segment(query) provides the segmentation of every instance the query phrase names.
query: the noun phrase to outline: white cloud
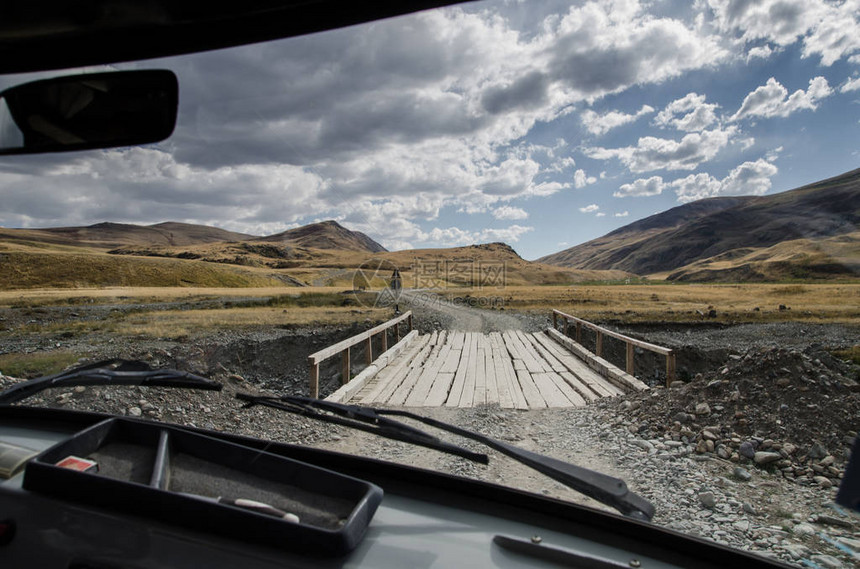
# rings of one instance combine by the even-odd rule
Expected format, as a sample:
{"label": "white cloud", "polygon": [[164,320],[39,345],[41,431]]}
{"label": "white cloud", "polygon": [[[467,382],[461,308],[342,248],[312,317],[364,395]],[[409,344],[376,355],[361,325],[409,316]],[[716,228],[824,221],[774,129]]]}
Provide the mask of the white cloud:
{"label": "white cloud", "polygon": [[778,171],[777,167],[765,159],[759,159],[753,162],[747,161],[734,168],[727,176],[720,180],[706,173],[693,174],[681,179],[675,180],[667,185],[674,188],[679,202],[688,202],[711,197],[729,195],[763,195],[771,188],[771,179]]}
{"label": "white cloud", "polygon": [[590,133],[599,136],[617,127],[630,123],[647,114],[653,113],[655,109],[648,105],[643,105],[639,111],[630,114],[617,111],[610,111],[603,114],[599,114],[592,110],[586,110],[581,115],[581,121]]}
{"label": "white cloud", "polygon": [[673,101],[655,117],[654,124],[663,127],[671,127],[681,131],[694,132],[701,131],[717,121],[715,110],[719,105],[705,103],[706,96],[692,92],[681,98]]}
{"label": "white cloud", "polygon": [[603,160],[618,158],[631,172],[638,173],[661,169],[676,170],[693,170],[702,163],[710,160],[723,148],[728,144],[731,138],[738,130],[733,126],[724,129],[720,128],[685,135],[680,141],[649,136],[640,138],[635,146],[610,149],[597,147],[584,149],[585,154],[592,158]]}
{"label": "white cloud", "polygon": [[583,213],[590,213],[595,212],[599,210],[599,206],[596,204],[590,204],[590,205],[582,207],[579,208],[579,211]]}
{"label": "white cloud", "polygon": [[801,39],[803,44],[802,57],[818,56],[822,65],[829,66],[841,58],[850,56],[860,49],[860,0],[845,0],[841,2],[831,2],[823,0],[760,0],[756,2],[745,0],[708,0],[716,18],[715,23],[720,31],[739,33],[741,41],[750,42],[765,40],[780,46],[787,46]]}
{"label": "white cloud", "polygon": [[607,215],[603,212],[599,212],[594,215],[599,218],[600,217],[604,217]]}
{"label": "white cloud", "polygon": [[747,63],[751,60],[756,58],[765,59],[769,58],[775,51],[768,45],[764,45],[751,48],[747,53]]}
{"label": "white cloud", "polygon": [[628,217],[629,215],[629,211],[626,211],[626,210],[622,212],[618,212],[614,214],[613,213],[613,217],[620,218]]}
{"label": "white cloud", "polygon": [[582,169],[577,169],[574,174],[574,188],[580,189],[588,185],[596,183],[597,179],[592,176],[587,176],[586,172]]}
{"label": "white cloud", "polygon": [[847,80],[840,88],[840,92],[843,93],[856,90],[860,90],[860,76]]}
{"label": "white cloud", "polygon": [[799,89],[788,96],[788,90],[773,77],[769,78],[765,85],[760,86],[746,96],[740,108],[730,119],[734,121],[747,117],[761,116],[766,118],[771,117],[785,117],[801,109],[815,110],[819,101],[833,93],[825,77],[817,76],[809,81],[809,85],[806,91]]}
{"label": "white cloud", "polygon": [[494,210],[492,214],[494,218],[499,219],[520,220],[529,218],[528,212],[521,208],[504,205]]}
{"label": "white cloud", "polygon": [[662,193],[664,186],[662,177],[658,176],[653,176],[646,179],[638,179],[631,183],[620,186],[618,190],[612,194],[615,197],[644,197],[658,195]]}

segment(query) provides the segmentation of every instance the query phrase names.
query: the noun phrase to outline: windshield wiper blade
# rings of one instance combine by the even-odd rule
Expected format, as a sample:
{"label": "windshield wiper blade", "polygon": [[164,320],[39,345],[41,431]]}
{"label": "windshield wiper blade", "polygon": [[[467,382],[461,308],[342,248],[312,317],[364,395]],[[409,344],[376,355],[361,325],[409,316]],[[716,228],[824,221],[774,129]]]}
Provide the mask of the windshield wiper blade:
{"label": "windshield wiper blade", "polygon": [[[651,521],[656,509],[648,500],[630,491],[623,480],[595,471],[517,447],[478,433],[440,421],[402,410],[367,407],[339,403],[298,396],[270,397],[258,397],[239,393],[236,397],[252,404],[261,404],[299,414],[376,433],[382,436],[446,450],[420,442],[424,436],[427,440],[441,441],[420,430],[387,417],[392,416],[404,417],[484,444],[542,473],[566,486],[607,505],[632,518]],[[381,427],[373,427],[363,423],[370,423]],[[484,457],[483,463],[487,464],[486,455],[479,455]],[[335,415],[326,414],[322,411],[327,411]],[[352,420],[343,419],[339,415]]]}
{"label": "windshield wiper blade", "polygon": [[256,396],[237,392],[236,398],[246,402],[245,407],[261,405],[339,425],[376,434],[380,436],[422,446],[454,455],[487,465],[489,461],[487,454],[477,453],[456,445],[441,440],[423,431],[397,421],[380,416],[369,408],[333,403],[310,398],[286,396],[280,397]]}
{"label": "windshield wiper blade", "polygon": [[122,385],[221,390],[222,384],[195,374],[171,369],[153,369],[145,362],[129,360],[113,359],[80,366],[54,375],[37,378],[14,386],[0,393],[0,404],[11,404],[27,398],[48,388],[102,385]]}

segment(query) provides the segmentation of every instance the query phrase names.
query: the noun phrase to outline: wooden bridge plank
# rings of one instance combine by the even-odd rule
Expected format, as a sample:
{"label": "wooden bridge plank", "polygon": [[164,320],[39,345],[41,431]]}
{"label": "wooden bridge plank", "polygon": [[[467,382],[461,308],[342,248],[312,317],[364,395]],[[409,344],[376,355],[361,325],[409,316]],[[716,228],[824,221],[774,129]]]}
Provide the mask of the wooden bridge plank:
{"label": "wooden bridge plank", "polygon": [[495,354],[488,337],[486,338],[485,359],[486,389],[486,403],[494,405],[499,403],[499,391],[495,365]]}
{"label": "wooden bridge plank", "polygon": [[516,376],[522,391],[523,395],[529,408],[544,408],[548,406],[541,395],[530,374],[527,370],[516,370]]}
{"label": "wooden bridge plank", "polygon": [[452,372],[446,372],[442,373],[438,373],[430,391],[422,406],[427,407],[438,407],[444,405],[448,396],[449,391],[454,380],[456,374]]}
{"label": "wooden bridge plank", "polygon": [[368,393],[359,395],[358,402],[368,404],[385,402],[404,379],[412,367],[419,365],[423,362],[430,350],[429,342],[430,336],[424,335],[418,337],[414,344],[394,365],[387,368],[381,372],[376,381],[370,388]]}
{"label": "wooden bridge plank", "polygon": [[[511,392],[514,408],[521,410],[525,410],[529,408],[517,376],[516,370],[514,366],[514,360],[512,360],[509,353],[506,348],[503,337],[499,332],[496,337],[497,342],[500,348],[504,373]],[[517,360],[520,364],[524,366],[521,360]]]}
{"label": "wooden bridge plank", "polygon": [[579,378],[570,371],[566,371],[559,373],[560,377],[585,400],[588,402],[594,401],[601,398],[602,396],[595,393],[593,390],[589,389],[587,385],[581,382]]}
{"label": "wooden bridge plank", "polygon": [[462,407],[472,407],[475,394],[477,363],[477,350],[478,334],[470,331],[466,336],[466,344],[469,346],[466,352],[467,356],[465,363],[466,367],[466,373],[463,388],[460,399],[457,406]]}
{"label": "wooden bridge plank", "polygon": [[[560,361],[583,383],[589,387],[594,392],[602,397],[610,397],[618,395],[622,393],[622,391],[602,377],[564,347],[548,336],[546,336],[546,342],[542,342],[549,349],[554,352]],[[542,336],[540,340],[545,340]]]}
{"label": "wooden bridge plank", "polygon": [[[435,360],[443,345],[437,342],[442,334],[435,335],[431,334],[430,345],[431,343],[431,349],[423,363],[419,366],[413,367],[401,383],[396,388],[387,402],[389,405],[403,405],[427,366],[432,364]],[[434,340],[438,343],[433,344]]]}
{"label": "wooden bridge plank", "polygon": [[572,407],[573,403],[568,399],[552,380],[547,372],[532,374],[532,378],[542,397],[546,403],[546,407]]}
{"label": "wooden bridge plank", "polygon": [[530,373],[543,373],[552,371],[551,366],[537,353],[532,345],[528,340],[526,334],[520,330],[512,331],[512,335],[520,349]]}
{"label": "wooden bridge plank", "polygon": [[[438,371],[435,379],[425,399],[421,405],[424,406],[440,406],[446,403],[446,401],[453,386],[463,353],[461,340],[449,336],[449,345],[450,349],[447,356]],[[457,345],[461,346],[460,349],[454,349]],[[460,383],[460,389],[462,389],[462,380]]]}
{"label": "wooden bridge plank", "polygon": [[428,395],[442,366],[445,362],[451,350],[451,345],[447,343],[443,343],[433,359],[426,362],[422,373],[404,402],[405,406],[422,406]]}
{"label": "wooden bridge plank", "polygon": [[[515,376],[509,355],[503,346],[500,334],[497,332],[492,332],[489,336],[495,368],[495,372],[499,393],[499,403],[502,408],[516,408],[517,397],[514,394],[514,388],[511,383],[511,377]],[[519,398],[522,399],[522,408],[526,408],[527,406],[520,390],[518,391]],[[517,383],[514,378],[512,383]],[[510,367],[510,373],[507,371]]]}
{"label": "wooden bridge plank", "polygon": [[550,378],[570,402],[575,406],[584,406],[586,402],[581,393],[584,391],[590,394],[593,392],[577,381],[579,385],[575,386],[564,378],[561,374],[569,373],[568,369],[545,347],[541,343],[538,337],[541,333],[527,334],[527,339],[546,361],[550,364],[554,371],[549,373]]}
{"label": "wooden bridge plank", "polygon": [[465,337],[465,332],[459,331],[453,331],[449,337],[449,341],[452,345],[452,349],[457,350],[462,350],[464,345]]}
{"label": "wooden bridge plank", "polygon": [[475,357],[475,391],[473,399],[473,406],[486,404],[487,398],[486,360],[485,338],[484,334],[478,334]]}
{"label": "wooden bridge plank", "polygon": [[570,373],[568,372],[563,372],[559,373],[555,372],[549,372],[547,375],[567,398],[573,406],[578,407],[586,406],[587,402],[561,375],[561,373]]}

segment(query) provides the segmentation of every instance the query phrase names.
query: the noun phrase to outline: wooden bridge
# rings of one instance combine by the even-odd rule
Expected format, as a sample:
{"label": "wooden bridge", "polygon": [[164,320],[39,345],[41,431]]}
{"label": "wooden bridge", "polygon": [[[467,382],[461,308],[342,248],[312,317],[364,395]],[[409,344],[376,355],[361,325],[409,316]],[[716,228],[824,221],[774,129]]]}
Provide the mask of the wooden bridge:
{"label": "wooden bridge", "polygon": [[[510,331],[488,333],[443,331],[420,335],[412,329],[401,339],[400,325],[407,323],[411,329],[411,312],[309,356],[311,375],[311,395],[316,396],[321,361],[342,354],[341,376],[346,382],[328,400],[378,406],[433,407],[471,407],[481,405],[497,405],[503,408],[530,409],[553,407],[578,407],[600,398],[649,389],[646,385],[627,371],[633,369],[631,344],[667,355],[667,372],[674,371],[674,357],[670,350],[615,333],[586,322],[588,326],[595,327],[601,349],[603,331],[628,343],[627,370],[623,370],[585,349],[582,345],[553,328],[537,333]],[[363,344],[368,365],[355,377],[351,372],[350,347]],[[372,355],[372,340],[375,335],[381,336],[383,351],[375,360]],[[559,312],[553,316],[557,323],[558,315],[575,320],[579,328],[584,321]],[[388,349],[388,337],[393,331],[398,342]]]}

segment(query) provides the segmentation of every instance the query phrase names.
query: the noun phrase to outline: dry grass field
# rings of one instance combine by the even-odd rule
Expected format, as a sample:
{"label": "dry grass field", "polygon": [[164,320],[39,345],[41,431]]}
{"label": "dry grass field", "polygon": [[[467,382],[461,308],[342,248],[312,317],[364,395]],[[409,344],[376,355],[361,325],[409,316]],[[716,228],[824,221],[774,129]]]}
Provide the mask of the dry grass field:
{"label": "dry grass field", "polygon": [[506,309],[549,312],[553,308],[590,320],[618,320],[632,322],[684,322],[704,320],[711,309],[716,311],[716,320],[722,322],[821,321],[860,324],[860,284],[626,284],[529,287],[509,286],[502,290],[456,289],[445,292],[449,298],[476,297],[486,296],[503,298]]}

